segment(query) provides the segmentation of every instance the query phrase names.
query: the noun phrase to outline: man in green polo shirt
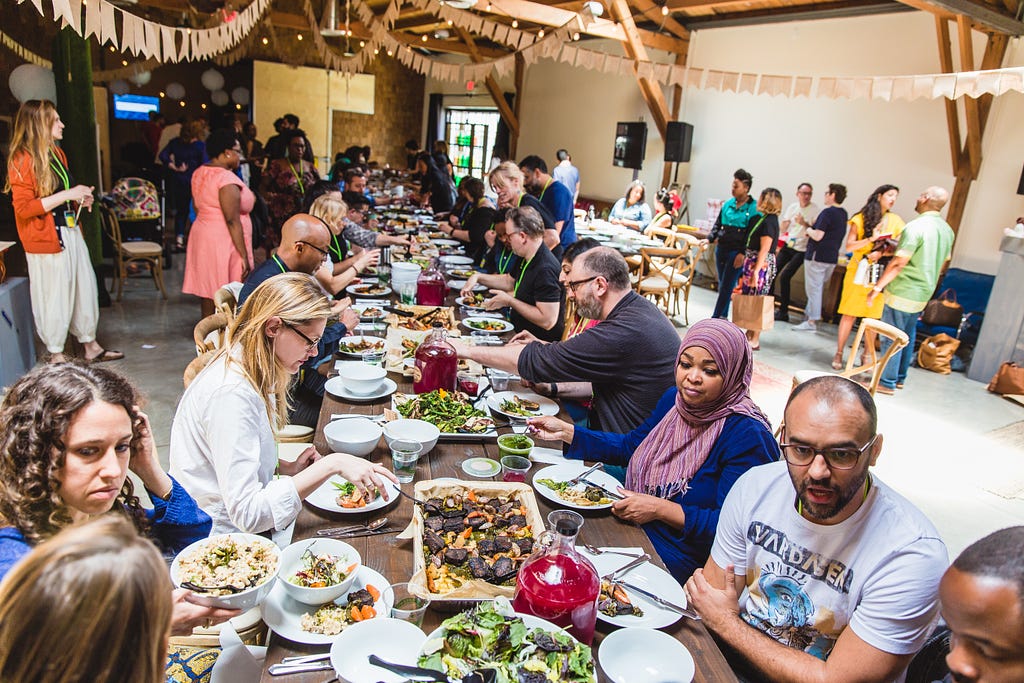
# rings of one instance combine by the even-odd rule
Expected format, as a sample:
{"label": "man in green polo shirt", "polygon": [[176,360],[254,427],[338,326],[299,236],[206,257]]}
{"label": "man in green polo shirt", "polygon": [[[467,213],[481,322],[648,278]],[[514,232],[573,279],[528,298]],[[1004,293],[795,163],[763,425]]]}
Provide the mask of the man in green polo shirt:
{"label": "man in green polo shirt", "polygon": [[[892,395],[897,388],[903,388],[913,356],[917,319],[934,292],[944,265],[950,258],[955,235],[952,229],[939,213],[948,200],[948,192],[944,188],[932,186],[920,194],[915,207],[919,215],[905,226],[894,257],[867,298],[868,306],[872,304],[876,296],[884,290],[884,308],[881,321],[891,324],[908,334],[909,344],[890,359],[883,372],[877,388],[878,393]],[[888,346],[884,343],[883,354]]]}

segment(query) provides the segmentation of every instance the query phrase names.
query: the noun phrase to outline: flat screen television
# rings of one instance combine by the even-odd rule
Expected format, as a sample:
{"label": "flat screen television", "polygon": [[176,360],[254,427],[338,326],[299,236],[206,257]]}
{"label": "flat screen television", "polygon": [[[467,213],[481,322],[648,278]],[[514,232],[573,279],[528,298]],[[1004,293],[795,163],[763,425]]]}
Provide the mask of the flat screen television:
{"label": "flat screen television", "polygon": [[616,126],[616,133],[613,154],[613,164],[619,167],[635,169],[641,169],[645,154],[647,127],[645,122],[619,122]]}
{"label": "flat screen television", "polygon": [[115,119],[147,121],[149,117],[149,111],[160,111],[160,100],[156,97],[127,94],[123,95],[113,94],[113,101],[114,105],[113,110]]}

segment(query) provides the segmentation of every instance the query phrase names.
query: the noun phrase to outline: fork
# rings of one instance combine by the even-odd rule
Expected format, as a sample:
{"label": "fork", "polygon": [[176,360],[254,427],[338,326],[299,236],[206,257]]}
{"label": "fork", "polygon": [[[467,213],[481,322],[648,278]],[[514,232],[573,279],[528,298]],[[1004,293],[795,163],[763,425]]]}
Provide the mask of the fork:
{"label": "fork", "polygon": [[629,553],[615,550],[604,550],[593,545],[584,543],[583,546],[589,553],[594,555],[613,554],[632,558],[636,559],[644,556],[633,553]]}

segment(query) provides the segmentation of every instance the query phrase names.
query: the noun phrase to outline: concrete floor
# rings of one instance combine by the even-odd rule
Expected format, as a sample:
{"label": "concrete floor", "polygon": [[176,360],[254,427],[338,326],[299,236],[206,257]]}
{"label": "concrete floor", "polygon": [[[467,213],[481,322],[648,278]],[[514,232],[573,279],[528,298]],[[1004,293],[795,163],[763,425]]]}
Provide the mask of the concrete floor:
{"label": "concrete floor", "polygon": [[[995,442],[986,433],[1024,419],[1024,408],[987,392],[984,386],[959,373],[944,376],[913,368],[904,389],[895,396],[877,396],[884,449],[876,469],[877,475],[920,507],[937,525],[953,556],[974,540],[997,528],[1024,523],[1024,455],[1019,447]],[[164,303],[148,278],[131,278],[122,302],[101,310],[99,340],[108,347],[124,351],[127,358],[110,366],[130,376],[147,398],[146,410],[151,417],[161,454],[165,462],[173,412],[183,390],[182,371],[195,355],[192,330],[199,317],[198,299],[180,294],[184,258],[179,256],[166,276],[169,299]],[[827,370],[835,349],[835,326],[821,325],[817,332],[799,332],[782,322],[761,336],[761,350],[755,354],[758,378],[751,393],[777,425],[789,390],[791,373],[803,369]],[[694,287],[689,308],[691,322],[708,317],[713,309],[715,292]]]}

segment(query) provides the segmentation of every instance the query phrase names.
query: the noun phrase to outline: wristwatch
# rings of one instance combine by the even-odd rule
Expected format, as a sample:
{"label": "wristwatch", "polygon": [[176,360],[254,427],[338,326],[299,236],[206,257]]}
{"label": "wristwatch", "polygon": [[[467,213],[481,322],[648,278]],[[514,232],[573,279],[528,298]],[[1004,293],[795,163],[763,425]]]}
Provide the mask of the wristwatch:
{"label": "wristwatch", "polygon": [[551,382],[549,392],[551,397],[558,397],[558,387],[557,383]]}

